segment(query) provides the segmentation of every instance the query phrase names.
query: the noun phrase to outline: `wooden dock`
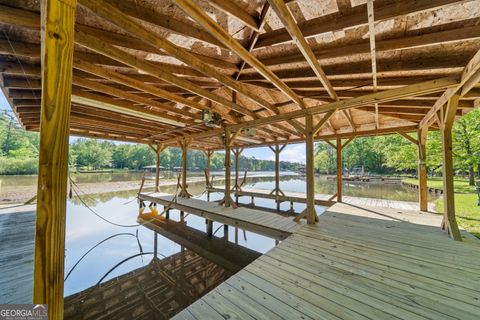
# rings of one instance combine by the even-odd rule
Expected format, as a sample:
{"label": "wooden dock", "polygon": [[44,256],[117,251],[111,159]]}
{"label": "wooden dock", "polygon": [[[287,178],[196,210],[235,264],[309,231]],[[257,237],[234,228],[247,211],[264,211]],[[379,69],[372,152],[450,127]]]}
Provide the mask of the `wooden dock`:
{"label": "wooden dock", "polygon": [[402,215],[391,209],[367,210],[340,203],[335,205],[319,217],[319,223],[315,225],[303,225],[284,241],[181,312],[173,319],[473,319],[478,319],[480,312],[480,242],[466,235],[463,242],[454,242],[437,227],[415,224],[403,221]]}
{"label": "wooden dock", "polygon": [[174,200],[174,196],[162,193],[140,193],[138,198],[144,201],[148,201],[162,205],[170,205],[170,209],[175,209],[206,218],[207,219],[239,228],[279,240],[285,239],[301,226],[302,222],[295,222],[292,217],[286,217],[273,213],[244,207],[240,207],[236,209],[223,207],[214,202],[208,202],[191,198],[183,198],[179,197]]}
{"label": "wooden dock", "polygon": [[[419,204],[416,202],[392,200],[374,198],[343,196],[342,198],[342,202],[362,207],[368,206],[369,207],[374,207],[393,208],[403,210],[419,211]],[[280,195],[278,196],[271,194],[269,189],[251,188],[242,188],[242,190],[233,192],[234,195],[240,197],[244,196],[256,198],[260,198],[276,200],[277,199],[281,202],[285,202],[306,203],[306,193],[296,192],[284,191],[284,196]],[[331,195],[315,193],[315,201],[316,205],[325,206],[329,207],[335,204],[337,201],[327,200],[333,196]],[[225,189],[221,186],[215,186],[208,189],[208,192],[216,192],[223,193]],[[434,212],[435,208],[433,204],[429,202],[428,207],[428,211]]]}
{"label": "wooden dock", "polygon": [[33,274],[34,244],[35,230],[35,205],[6,205],[0,207],[0,289],[0,304],[9,303],[31,303],[32,299],[33,283],[32,284]]}
{"label": "wooden dock", "polygon": [[[277,195],[270,192],[272,191],[267,189],[251,188],[243,188],[242,190],[234,191],[234,195],[240,197],[244,196],[248,197],[269,199],[276,200],[280,202],[306,203],[306,195],[305,193],[285,191],[283,195]],[[331,196],[327,195],[315,194],[315,204],[321,206],[330,206],[336,203],[334,201],[328,200]],[[224,188],[217,186],[208,188],[207,192],[217,192],[224,193]]]}
{"label": "wooden dock", "polygon": [[148,214],[142,214],[137,219],[138,222],[157,233],[171,240],[189,250],[196,253],[212,262],[233,273],[240,271],[244,267],[262,255],[258,252],[240,245],[230,242],[226,238],[206,237],[205,232],[188,226],[185,221],[176,221],[162,217],[157,217],[154,219]]}

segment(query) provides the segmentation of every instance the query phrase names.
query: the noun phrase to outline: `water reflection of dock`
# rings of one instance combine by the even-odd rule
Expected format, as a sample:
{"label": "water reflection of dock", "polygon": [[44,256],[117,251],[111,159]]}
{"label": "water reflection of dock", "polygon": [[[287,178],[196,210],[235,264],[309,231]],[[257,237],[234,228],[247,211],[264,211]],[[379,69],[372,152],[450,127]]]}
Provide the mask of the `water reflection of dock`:
{"label": "water reflection of dock", "polygon": [[213,262],[233,273],[237,272],[260,256],[261,254],[255,251],[228,241],[227,239],[214,237],[206,237],[206,233],[197,229],[187,226],[185,222],[180,221],[176,221],[162,217],[157,217],[154,219],[148,214],[138,216],[138,222],[151,229],[161,235]]}
{"label": "water reflection of dock", "polygon": [[189,250],[184,250],[162,260],[155,258],[147,265],[70,296],[65,298],[65,319],[168,319],[228,278],[232,273]]}

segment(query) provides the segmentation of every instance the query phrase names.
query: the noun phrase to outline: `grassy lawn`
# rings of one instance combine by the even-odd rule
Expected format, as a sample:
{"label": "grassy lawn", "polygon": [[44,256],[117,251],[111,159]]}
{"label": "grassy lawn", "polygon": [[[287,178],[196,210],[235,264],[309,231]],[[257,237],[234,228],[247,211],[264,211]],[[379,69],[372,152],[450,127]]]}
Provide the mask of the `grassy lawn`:
{"label": "grassy lawn", "polygon": [[[460,227],[480,238],[480,206],[477,205],[478,199],[476,192],[473,186],[469,186],[467,179],[456,178],[454,181],[455,193],[455,204],[457,221]],[[427,184],[430,187],[442,189],[442,178],[433,178],[429,177]],[[443,212],[443,198],[439,198],[435,202],[437,212]],[[418,179],[405,179],[401,181],[408,183],[418,184]]]}
{"label": "grassy lawn", "polygon": [[[480,239],[480,206],[477,206],[478,199],[476,194],[460,194],[456,193],[455,196],[455,204],[457,221],[460,227],[463,228],[473,234]],[[443,212],[443,199],[439,199],[435,201],[436,208],[438,212]]]}
{"label": "grassy lawn", "polygon": [[[474,193],[475,191],[474,187],[473,186],[469,186],[469,182],[468,179],[459,178],[455,178],[454,183],[455,192],[458,193]],[[433,188],[442,189],[443,187],[443,182],[441,177],[428,177],[427,182],[427,186]],[[418,179],[410,178],[406,178],[408,179],[402,179],[402,182],[414,184],[418,184]]]}

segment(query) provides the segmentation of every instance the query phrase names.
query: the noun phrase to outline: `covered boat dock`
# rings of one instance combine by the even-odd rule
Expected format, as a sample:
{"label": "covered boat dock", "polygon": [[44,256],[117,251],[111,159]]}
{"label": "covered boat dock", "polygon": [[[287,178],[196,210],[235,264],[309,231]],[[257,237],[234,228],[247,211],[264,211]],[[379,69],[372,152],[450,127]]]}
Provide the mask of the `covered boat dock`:
{"label": "covered boat dock", "polygon": [[[299,0],[218,1],[214,0],[56,0],[18,1],[0,0],[0,86],[23,128],[40,132],[38,190],[36,206],[33,304],[48,304],[50,319],[63,319],[64,252],[69,136],[73,135],[147,144],[156,152],[156,188],[158,192],[162,149],[172,146],[182,148],[182,169],[177,205],[191,201],[187,183],[187,150],[204,150],[208,161],[216,150],[225,151],[225,182],[222,201],[215,205],[219,215],[242,221],[247,219],[246,208],[238,208],[231,195],[242,190],[237,171],[231,176],[232,153],[237,159],[245,148],[270,146],[276,158],[275,197],[285,196],[280,184],[280,156],[285,145],[295,143],[306,144],[306,209],[295,220],[258,211],[267,227],[285,219],[292,225],[291,234],[273,249],[179,314],[178,318],[237,318],[416,319],[478,319],[480,296],[479,245],[462,232],[456,224],[453,185],[452,128],[454,121],[480,105],[480,2],[452,0],[303,1]],[[427,211],[427,164],[426,139],[428,130],[438,130],[442,137],[444,217],[435,227],[380,219],[392,210],[379,208],[375,217],[355,216],[357,208],[342,203],[342,151],[354,138],[397,133],[418,147],[419,211]],[[319,217],[315,211],[314,142],[325,141],[336,150],[337,175],[336,204]],[[206,167],[206,179],[209,186],[210,170]]]}

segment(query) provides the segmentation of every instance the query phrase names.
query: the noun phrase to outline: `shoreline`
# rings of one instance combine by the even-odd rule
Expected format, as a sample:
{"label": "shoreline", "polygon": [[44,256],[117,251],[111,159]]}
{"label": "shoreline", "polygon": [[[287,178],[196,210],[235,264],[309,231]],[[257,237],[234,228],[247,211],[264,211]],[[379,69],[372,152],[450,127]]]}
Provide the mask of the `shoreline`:
{"label": "shoreline", "polygon": [[[140,189],[141,181],[135,181],[130,181],[99,182],[77,183],[79,195],[88,195],[126,191],[137,191]],[[13,204],[22,204],[24,203],[36,195],[37,185],[31,185],[27,186],[13,186],[2,188],[0,195],[0,205]],[[160,179],[159,187],[164,187],[175,186],[177,183],[176,179]],[[187,178],[187,183],[192,184],[205,183],[205,178],[201,176]],[[146,179],[143,188],[144,189],[154,188],[155,184],[154,179]],[[256,175],[247,177],[247,179],[274,177],[270,175]],[[214,182],[222,181],[226,178],[223,176],[215,176]],[[67,192],[70,192],[70,186],[68,186]]]}

